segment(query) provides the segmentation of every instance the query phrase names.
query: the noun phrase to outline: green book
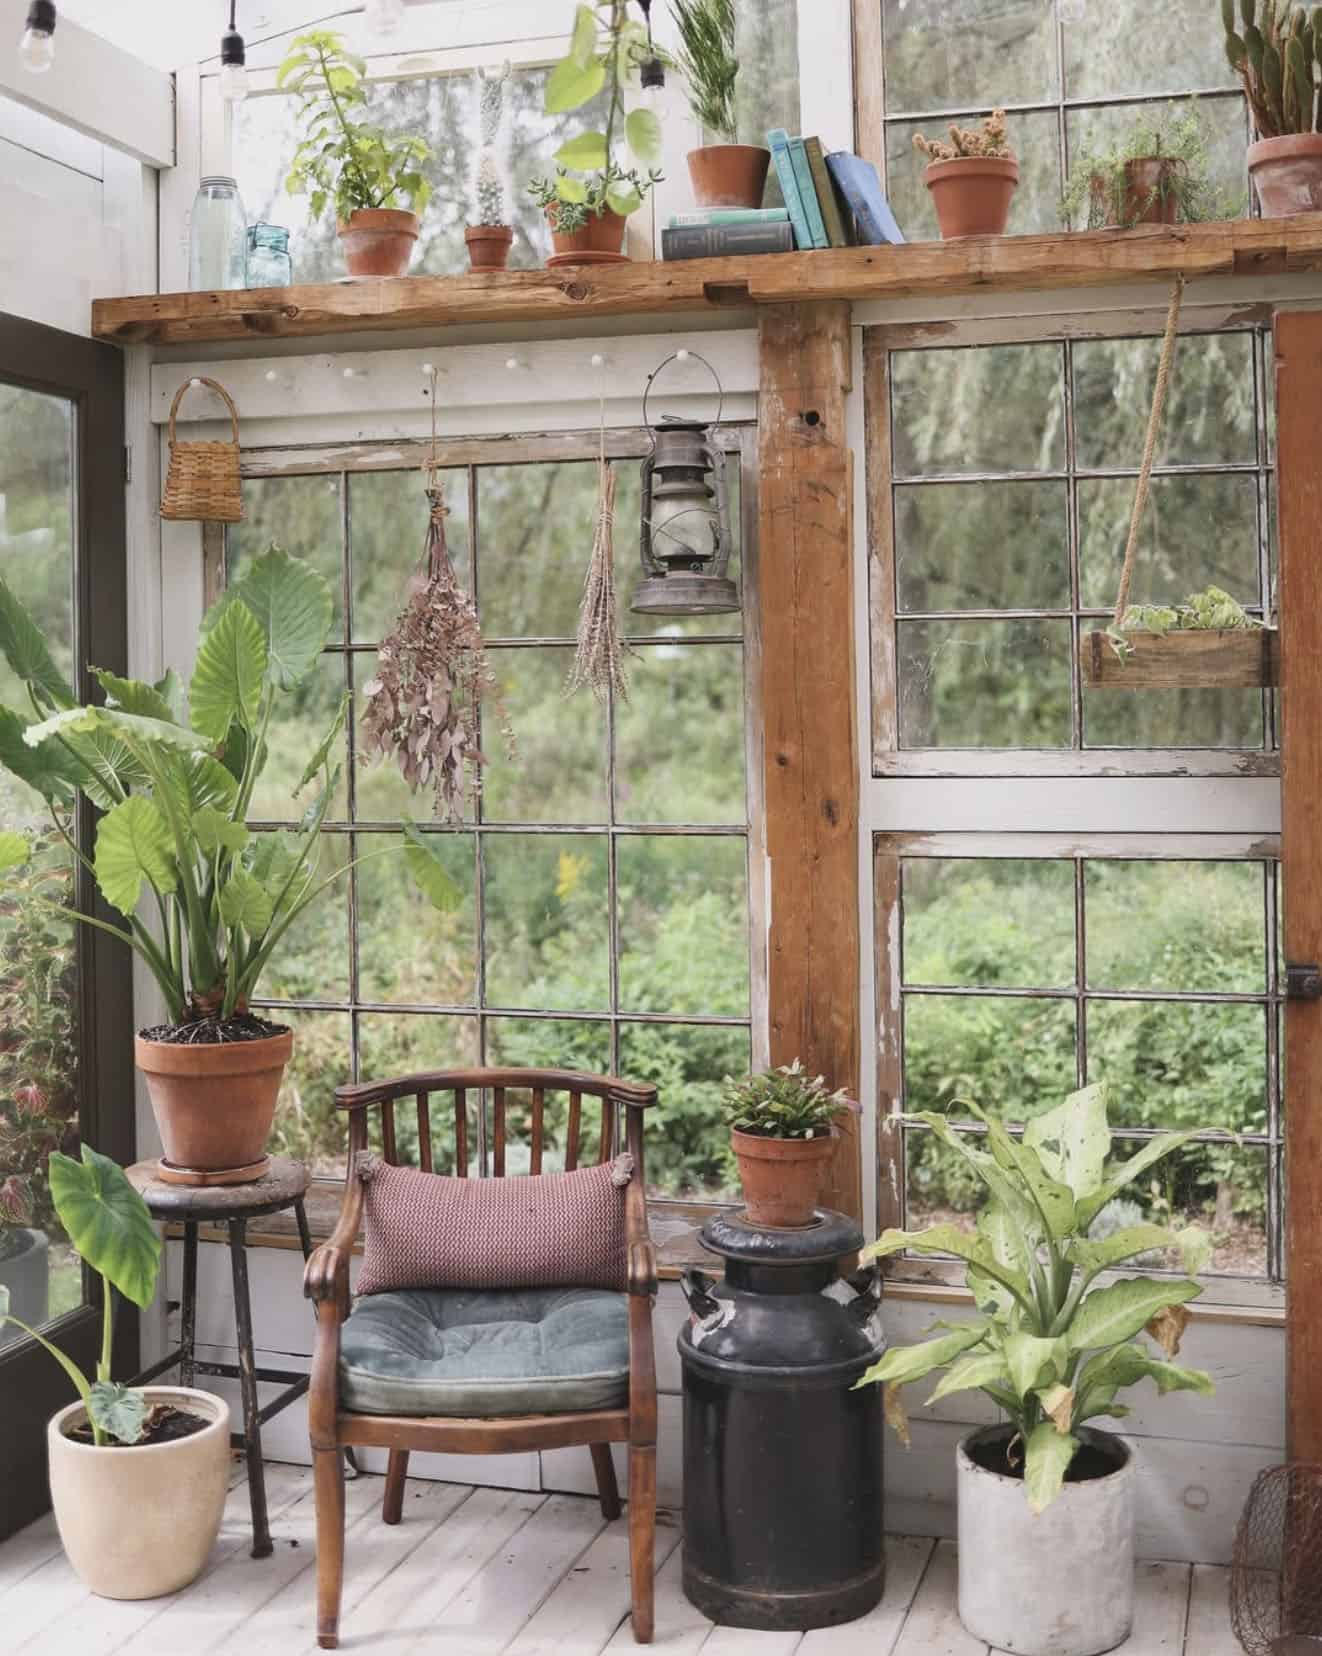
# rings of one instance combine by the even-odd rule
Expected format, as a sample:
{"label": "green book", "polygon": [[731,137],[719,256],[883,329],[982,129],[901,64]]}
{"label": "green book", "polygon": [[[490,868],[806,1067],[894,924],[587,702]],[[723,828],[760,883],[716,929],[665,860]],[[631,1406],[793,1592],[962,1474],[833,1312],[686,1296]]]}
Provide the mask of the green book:
{"label": "green book", "polygon": [[803,140],[812,180],[830,246],[843,247],[853,244],[853,237],[843,215],[826,165],[824,151],[819,137],[813,136]]}
{"label": "green book", "polygon": [[804,140],[800,137],[794,137],[789,140],[791,163],[807,223],[811,247],[823,249],[830,246],[809,167]]}

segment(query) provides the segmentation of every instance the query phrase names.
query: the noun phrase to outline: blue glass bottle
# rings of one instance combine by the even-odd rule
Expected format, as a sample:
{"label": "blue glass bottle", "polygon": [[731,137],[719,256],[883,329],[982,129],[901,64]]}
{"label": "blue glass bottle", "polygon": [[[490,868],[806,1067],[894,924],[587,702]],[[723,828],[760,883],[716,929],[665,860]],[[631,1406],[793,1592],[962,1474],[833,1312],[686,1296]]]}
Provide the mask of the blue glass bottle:
{"label": "blue glass bottle", "polygon": [[203,178],[193,204],[190,228],[190,287],[193,292],[243,288],[246,284],[247,224],[236,181],[230,177],[210,176]]}
{"label": "blue glass bottle", "polygon": [[283,227],[260,221],[249,227],[247,235],[247,288],[281,287],[292,284],[292,262],[289,250],[289,230]]}

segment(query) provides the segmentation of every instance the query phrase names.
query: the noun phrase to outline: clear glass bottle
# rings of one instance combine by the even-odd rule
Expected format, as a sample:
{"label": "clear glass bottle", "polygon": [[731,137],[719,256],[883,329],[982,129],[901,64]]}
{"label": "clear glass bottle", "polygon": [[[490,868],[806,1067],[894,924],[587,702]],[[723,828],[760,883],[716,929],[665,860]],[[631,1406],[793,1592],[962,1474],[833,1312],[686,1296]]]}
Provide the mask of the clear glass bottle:
{"label": "clear glass bottle", "polygon": [[193,206],[190,227],[190,290],[197,291],[244,288],[246,283],[247,223],[236,181],[232,177],[211,176],[202,178]]}
{"label": "clear glass bottle", "polygon": [[286,286],[292,284],[292,262],[289,250],[289,230],[283,227],[261,221],[247,228],[247,275],[246,284],[249,289]]}

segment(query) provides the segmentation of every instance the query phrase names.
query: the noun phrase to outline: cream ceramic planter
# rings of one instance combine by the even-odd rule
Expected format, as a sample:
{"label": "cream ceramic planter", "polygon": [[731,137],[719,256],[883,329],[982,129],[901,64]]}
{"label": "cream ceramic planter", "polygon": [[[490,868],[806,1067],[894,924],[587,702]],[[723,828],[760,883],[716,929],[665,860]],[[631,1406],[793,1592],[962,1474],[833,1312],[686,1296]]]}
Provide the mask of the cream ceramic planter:
{"label": "cream ceramic planter", "polygon": [[1065,1484],[1055,1501],[1041,1514],[1031,1512],[1021,1480],[983,1467],[973,1458],[980,1446],[1008,1437],[1011,1427],[982,1428],[962,1441],[957,1451],[959,1613],[965,1628],[977,1639],[1014,1656],[1099,1656],[1121,1644],[1132,1630],[1134,1591],[1134,1461],[1127,1444],[1111,1434],[1084,1428],[1078,1432],[1085,1445],[1101,1452],[1116,1469],[1104,1476]]}
{"label": "cream ceramic planter", "polygon": [[86,1418],[81,1401],[64,1408],[48,1422],[49,1481],[53,1506],[64,1550],[78,1575],[92,1592],[108,1598],[137,1600],[157,1597],[183,1588],[201,1572],[218,1532],[226,1495],[230,1447],[229,1406],[220,1398],[202,1391],[168,1386],[142,1387],[150,1402],[168,1402],[208,1418],[211,1424],[188,1438],[144,1447],[97,1447],[67,1438],[65,1430]]}

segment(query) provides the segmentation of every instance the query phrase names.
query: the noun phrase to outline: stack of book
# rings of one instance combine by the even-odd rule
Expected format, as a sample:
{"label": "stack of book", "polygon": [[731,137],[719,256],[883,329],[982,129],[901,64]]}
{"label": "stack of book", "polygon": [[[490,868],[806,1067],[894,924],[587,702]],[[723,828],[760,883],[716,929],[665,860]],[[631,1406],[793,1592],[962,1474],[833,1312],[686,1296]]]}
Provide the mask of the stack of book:
{"label": "stack of book", "polygon": [[663,260],[792,251],[792,250],[903,242],[904,238],[883,193],[874,165],[844,150],[825,154],[819,137],[792,138],[781,128],[766,134],[785,205],[779,208],[697,210],[673,215],[661,235]]}

